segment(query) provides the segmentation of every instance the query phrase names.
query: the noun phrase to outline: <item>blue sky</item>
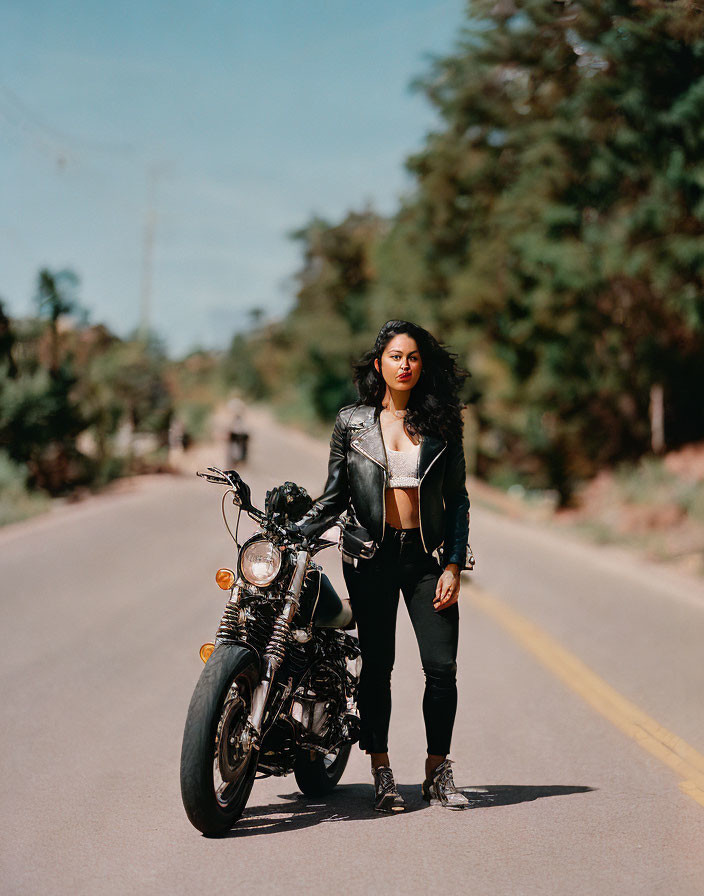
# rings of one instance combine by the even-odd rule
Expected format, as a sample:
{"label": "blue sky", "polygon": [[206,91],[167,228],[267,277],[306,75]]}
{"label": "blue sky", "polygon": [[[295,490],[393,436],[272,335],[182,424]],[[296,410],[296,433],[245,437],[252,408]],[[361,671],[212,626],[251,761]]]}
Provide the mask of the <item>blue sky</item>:
{"label": "blue sky", "polygon": [[436,122],[424,98],[409,91],[410,79],[428,70],[429,56],[450,52],[463,17],[464,0],[379,0],[247,3],[184,0],[100,3],[95,0],[0,0],[0,294],[14,315],[29,311],[38,267],[73,268],[82,279],[80,294],[92,317],[125,336],[139,321],[145,226],[152,182],[156,207],[151,297],[151,324],[177,355],[197,345],[224,346],[255,305],[276,318],[292,304],[299,249],[286,235],[315,214],[334,220],[369,201],[381,212],[392,212],[409,183],[402,164]]}

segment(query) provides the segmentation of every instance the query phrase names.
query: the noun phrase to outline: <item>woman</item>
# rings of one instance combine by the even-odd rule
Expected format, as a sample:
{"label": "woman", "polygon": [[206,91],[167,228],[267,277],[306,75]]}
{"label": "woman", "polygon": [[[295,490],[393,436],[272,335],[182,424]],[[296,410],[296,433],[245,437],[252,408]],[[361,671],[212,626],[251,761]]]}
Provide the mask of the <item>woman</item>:
{"label": "woman", "polygon": [[456,366],[453,356],[424,329],[408,321],[392,320],[382,326],[374,346],[354,367],[354,379],[361,400],[339,411],[331,439],[328,477],[324,492],[297,525],[308,539],[320,534],[345,511],[348,525],[376,550],[370,559],[354,559],[343,551],[343,571],[356,621],[363,661],[358,696],[361,726],[360,747],[370,755],[375,787],[375,809],[394,812],[405,808],[390,767],[387,741],[391,707],[390,677],[394,661],[395,633],[399,589],[403,594],[419,646],[426,681],[423,704],[427,744],[423,798],[449,808],[466,808],[469,800],[456,789],[448,756],[457,703],[456,668],[460,572],[475,564],[468,544],[469,510],[458,390],[468,374]]}

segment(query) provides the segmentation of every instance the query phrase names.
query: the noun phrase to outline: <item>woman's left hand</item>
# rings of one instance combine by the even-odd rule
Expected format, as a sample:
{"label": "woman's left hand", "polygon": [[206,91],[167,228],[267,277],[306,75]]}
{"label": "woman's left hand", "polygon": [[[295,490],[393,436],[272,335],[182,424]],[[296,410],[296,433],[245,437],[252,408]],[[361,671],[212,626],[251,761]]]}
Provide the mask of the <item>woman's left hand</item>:
{"label": "woman's left hand", "polygon": [[453,605],[457,602],[459,596],[460,584],[460,579],[459,568],[457,564],[449,564],[438,579],[433,605],[436,610],[441,610]]}

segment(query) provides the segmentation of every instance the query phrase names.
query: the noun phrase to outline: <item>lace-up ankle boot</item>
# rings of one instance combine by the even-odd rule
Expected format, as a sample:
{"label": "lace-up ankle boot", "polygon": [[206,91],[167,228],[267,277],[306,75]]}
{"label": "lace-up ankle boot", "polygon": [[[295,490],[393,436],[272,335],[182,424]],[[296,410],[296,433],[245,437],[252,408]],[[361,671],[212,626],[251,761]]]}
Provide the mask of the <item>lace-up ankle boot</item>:
{"label": "lace-up ankle boot", "polygon": [[397,790],[392,771],[390,767],[386,766],[378,766],[373,771],[375,790],[374,810],[384,812],[396,812],[405,810],[405,802]]}
{"label": "lace-up ankle boot", "polygon": [[439,805],[451,809],[466,809],[469,805],[469,799],[457,789],[454,783],[451,760],[445,758],[435,770],[430,777],[425,780],[422,785],[422,797],[432,805]]}

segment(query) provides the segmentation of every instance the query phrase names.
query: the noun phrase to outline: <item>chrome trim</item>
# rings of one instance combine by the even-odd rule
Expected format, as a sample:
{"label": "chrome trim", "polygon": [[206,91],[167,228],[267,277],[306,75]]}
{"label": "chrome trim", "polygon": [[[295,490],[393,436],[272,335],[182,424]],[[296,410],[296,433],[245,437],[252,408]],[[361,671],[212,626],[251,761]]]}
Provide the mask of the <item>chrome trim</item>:
{"label": "chrome trim", "polygon": [[276,619],[270,640],[262,655],[265,665],[264,674],[252,694],[251,710],[245,731],[250,740],[258,750],[260,746],[262,733],[261,728],[273,681],[285,655],[287,640],[292,622],[299,605],[300,594],[311,553],[300,549],[296,554],[295,568],[290,587],[286,593],[286,599],[282,612]]}
{"label": "chrome trim", "polygon": [[385,531],[386,509],[386,477],[382,491],[382,531],[381,536],[383,541]]}
{"label": "chrome trim", "polygon": [[273,577],[267,581],[258,583],[247,578],[244,574],[242,567],[242,559],[249,548],[258,543],[266,543],[276,547],[274,540],[263,532],[257,532],[245,541],[242,545],[237,558],[236,569],[237,567],[237,578],[235,584],[242,579],[247,586],[246,590],[254,589],[262,593],[260,589],[266,589],[275,582],[284,566],[283,559],[280,552],[277,552],[279,563],[277,570]]}
{"label": "chrome trim", "polygon": [[442,454],[448,446],[445,444],[432,460],[420,478],[418,486],[419,519],[421,540],[424,551],[427,551],[424,540],[422,526],[421,498],[420,491],[423,480],[435,462]]}

